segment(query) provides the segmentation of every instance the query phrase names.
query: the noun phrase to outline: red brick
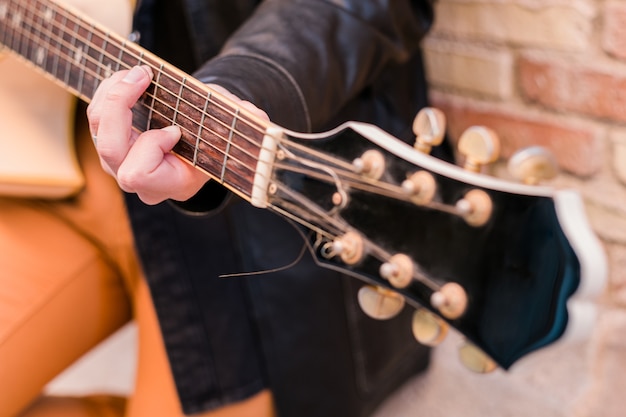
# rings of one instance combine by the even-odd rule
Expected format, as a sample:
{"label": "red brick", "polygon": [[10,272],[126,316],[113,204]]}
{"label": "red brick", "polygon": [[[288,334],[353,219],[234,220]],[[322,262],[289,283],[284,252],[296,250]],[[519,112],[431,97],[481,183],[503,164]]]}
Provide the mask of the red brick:
{"label": "red brick", "polygon": [[602,46],[606,52],[620,59],[626,59],[626,5],[615,3],[605,5],[604,16],[604,25],[602,31]]}
{"label": "red brick", "polygon": [[604,154],[604,129],[592,123],[578,120],[574,121],[556,116],[540,115],[519,109],[508,108],[502,104],[480,102],[438,93],[431,93],[432,104],[446,113],[448,124],[448,132],[454,143],[469,126],[480,125],[490,127],[499,135],[502,149],[501,156],[506,159],[516,151],[527,146],[538,145],[549,149],[554,155],[562,170],[583,177],[588,177],[598,172],[602,165]]}
{"label": "red brick", "polygon": [[568,111],[614,121],[626,122],[626,74],[614,72],[607,68],[595,67],[548,59],[537,59],[526,56],[521,58],[519,62],[519,69],[520,85],[522,92],[528,100],[538,103],[558,111]]}

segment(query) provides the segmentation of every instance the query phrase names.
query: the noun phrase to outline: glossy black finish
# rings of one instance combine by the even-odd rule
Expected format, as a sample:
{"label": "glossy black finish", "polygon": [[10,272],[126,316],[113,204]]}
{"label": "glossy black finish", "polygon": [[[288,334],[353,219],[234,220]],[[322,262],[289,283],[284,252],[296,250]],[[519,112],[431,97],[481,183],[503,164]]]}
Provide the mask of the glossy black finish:
{"label": "glossy black finish", "polygon": [[[483,188],[493,200],[494,212],[487,224],[480,227],[471,226],[458,216],[437,210],[418,206],[412,203],[353,189],[349,191],[350,203],[337,214],[373,242],[392,254],[407,253],[429,278],[440,285],[450,281],[458,282],[466,290],[469,300],[468,308],[463,316],[449,323],[488,354],[503,368],[508,368],[523,355],[559,339],[567,324],[566,301],[581,281],[579,260],[560,227],[552,198],[512,194]],[[303,141],[307,147],[350,161],[376,146],[352,130],[348,129],[324,140]],[[276,180],[327,210],[332,209],[331,196],[336,190],[335,185],[303,175],[277,170]],[[344,265],[339,258],[326,259],[317,251],[318,260],[332,267],[340,268],[368,282],[388,287],[389,283],[378,276],[380,261],[370,256],[353,266]],[[475,186],[435,174],[438,187],[436,201],[452,205]],[[388,169],[381,181],[399,184],[417,167],[381,149],[385,156]],[[417,282],[401,291],[411,305],[428,307],[432,289]]]}

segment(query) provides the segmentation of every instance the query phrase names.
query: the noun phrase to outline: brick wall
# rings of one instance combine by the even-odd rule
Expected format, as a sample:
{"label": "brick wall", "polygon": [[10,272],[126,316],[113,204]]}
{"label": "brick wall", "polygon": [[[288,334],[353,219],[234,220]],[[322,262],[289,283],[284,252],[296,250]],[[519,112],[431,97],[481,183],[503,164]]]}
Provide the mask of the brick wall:
{"label": "brick wall", "polygon": [[525,358],[508,373],[498,371],[486,376],[472,375],[456,363],[454,341],[447,341],[435,351],[433,366],[427,375],[419,377],[389,402],[382,412],[383,416],[427,415],[432,416],[532,416],[623,417],[626,413],[626,296],[626,0],[436,0],[436,25],[424,44],[432,104],[447,113],[449,134],[454,141],[470,125],[487,125],[498,133],[502,143],[502,155],[505,159],[521,147],[538,144],[549,148],[558,160],[562,174],[551,185],[573,187],[582,193],[590,222],[605,248],[609,263],[608,287],[595,304],[599,313],[589,336],[579,343],[558,345]]}

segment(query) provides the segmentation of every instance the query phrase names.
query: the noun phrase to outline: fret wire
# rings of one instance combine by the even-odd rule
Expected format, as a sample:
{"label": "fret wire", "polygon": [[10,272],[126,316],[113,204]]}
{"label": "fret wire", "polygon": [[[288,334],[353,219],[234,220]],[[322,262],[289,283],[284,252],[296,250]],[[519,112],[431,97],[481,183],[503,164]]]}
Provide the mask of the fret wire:
{"label": "fret wire", "polygon": [[[22,55],[26,56],[24,57],[32,56],[33,44],[32,46],[30,42],[25,42],[23,49]],[[26,7],[24,11],[25,15],[25,19],[28,19],[28,14],[33,12],[32,11],[30,7]]]}
{"label": "fret wire", "polygon": [[157,73],[154,90],[154,92],[152,95],[152,102],[150,106],[149,107],[149,111],[147,123],[147,129],[148,131],[151,127],[151,123],[153,118],[152,116],[154,111],[156,98],[157,98],[157,92],[159,84],[159,82],[162,72],[163,65],[162,63]]}
{"label": "fret wire", "polygon": [[[89,46],[92,42],[93,32],[91,31],[87,31],[87,38],[85,44],[84,42],[84,47],[83,54],[87,57],[89,56],[89,52],[90,46]],[[82,91],[83,89],[85,74],[85,68],[88,62],[86,57],[85,59],[85,65],[84,67],[80,69],[80,74],[79,78],[78,91]],[[80,34],[79,30],[77,33]]]}
{"label": "fret wire", "polygon": [[119,71],[121,68],[121,64],[123,63],[122,58],[124,53],[124,49],[126,46],[126,41],[124,41],[119,49],[119,55],[117,61],[117,66],[116,71]]}
{"label": "fret wire", "polygon": [[[60,46],[61,51],[63,52],[63,47],[65,46],[69,51],[69,49],[66,44],[65,36],[68,32],[64,29],[62,33],[61,31],[61,37],[60,37],[63,43]],[[65,60],[66,66],[65,64],[66,72],[66,77],[64,77],[64,81],[66,85],[69,85],[67,78],[69,71],[67,71],[67,66],[69,62],[69,58]],[[67,15],[63,15],[63,20],[61,26],[63,28],[67,28]],[[67,57],[70,54],[66,54]]]}
{"label": "fret wire", "polygon": [[204,108],[201,114],[201,119],[200,123],[198,127],[198,132],[196,136],[196,143],[194,149],[193,166],[196,166],[197,163],[198,151],[200,144],[202,131],[206,115],[206,111],[211,98],[211,92],[209,91],[207,95],[207,99],[205,101]]}
{"label": "fret wire", "polygon": [[[7,21],[5,20],[8,13],[8,7],[6,3],[2,3],[4,4],[0,4],[0,21]],[[5,44],[8,49],[8,43],[7,38],[8,32],[9,31],[5,30],[1,32],[0,31],[0,36],[2,44],[3,44],[3,49]]]}
{"label": "fret wire", "polygon": [[239,108],[237,108],[235,115],[233,119],[229,133],[227,145],[224,154],[224,160],[222,164],[222,171],[220,179],[222,183],[224,179],[225,169],[227,164],[229,152],[230,150],[230,146],[232,142],[233,134],[239,113]]}
{"label": "fret wire", "polygon": [[[48,33],[53,35],[58,38],[62,38],[62,42],[57,44],[57,48],[59,52],[59,54],[55,56],[55,61],[53,67],[54,74],[58,76],[59,60],[61,54],[63,54],[65,40],[63,34],[65,33],[61,30],[59,30],[59,35],[56,35],[55,30],[55,25],[58,21],[57,16],[60,14],[53,10],[52,11],[52,29],[49,30]],[[221,108],[228,113],[232,113],[230,110],[225,108],[221,103],[215,102]],[[101,58],[108,53],[104,47],[101,53]],[[166,73],[166,74],[172,81],[177,82],[176,78],[172,77],[171,75]],[[103,41],[103,45],[106,45],[108,37],[108,33],[105,33],[106,37]],[[65,24],[67,21],[67,15],[62,16],[62,20]],[[213,134],[218,137],[222,136],[213,130]],[[203,119],[206,115],[206,111],[202,109]],[[240,134],[241,137],[249,141],[249,138],[244,136]],[[197,92],[191,89],[188,90],[191,92],[197,94]],[[53,36],[47,35],[48,39],[51,40]],[[195,105],[188,103],[192,107],[198,108]],[[69,84],[67,76],[66,78],[66,84]],[[120,59],[122,55],[123,49],[120,52]],[[101,69],[101,66],[97,65],[97,69]],[[118,60],[118,69],[120,64],[120,60]],[[184,89],[182,88],[185,86],[181,86],[181,93]],[[161,67],[160,72],[163,73],[163,69]],[[256,129],[255,127],[250,125],[251,128]],[[167,108],[170,106],[165,103]],[[234,132],[231,131],[231,137]],[[70,63],[68,59],[68,65]],[[237,109],[237,113],[240,111]],[[213,117],[210,114],[209,117]],[[215,148],[220,152],[219,149]],[[90,31],[90,36],[92,35]],[[87,55],[90,57],[92,55]],[[208,107],[208,102],[206,104]],[[202,126],[200,126],[201,131]]]}
{"label": "fret wire", "polygon": [[3,10],[4,20],[6,23],[6,29],[7,27],[4,43],[9,49],[13,43],[13,33],[9,29],[10,24],[9,19],[9,12],[8,5],[6,10]]}
{"label": "fret wire", "polygon": [[[66,84],[71,85],[71,78],[72,72],[71,70],[72,62],[76,62],[76,58],[77,54],[80,59],[80,54],[78,54],[78,49],[76,45],[76,37],[78,34],[77,28],[78,26],[78,20],[74,24],[74,30],[76,35],[71,37],[71,41],[70,43],[71,47],[70,52],[70,58],[74,58],[72,60],[68,60],[66,64],[66,70],[68,74],[66,77],[68,80]],[[79,65],[73,65],[76,67]]]}
{"label": "fret wire", "polygon": [[176,120],[178,113],[179,115],[180,101],[183,91],[187,77],[183,77],[182,82],[181,81],[179,92],[176,99],[176,102],[172,119],[172,124],[176,124]]}
{"label": "fret wire", "polygon": [[[36,52],[35,62],[43,68],[47,68],[48,64],[48,53],[43,51],[48,49],[40,45]],[[44,20],[45,16],[36,13],[34,16],[34,21],[36,22],[35,16],[38,16],[40,20],[39,27],[39,33],[43,40],[47,37],[49,40],[50,36],[45,34],[45,25]],[[35,6],[35,10],[39,10],[38,8],[42,5],[38,2]]]}
{"label": "fret wire", "polygon": [[[106,77],[102,77],[101,72],[102,68],[104,65],[104,55],[106,50],[106,46],[108,41],[108,34],[107,32],[106,37],[102,38],[103,43],[100,50],[100,54],[99,58],[97,62],[97,67],[98,71],[96,74],[96,78],[100,80],[101,80]],[[92,97],[93,97],[96,91],[99,84],[100,83],[96,81],[94,84],[94,88],[92,93]]]}
{"label": "fret wire", "polygon": [[[20,35],[19,48],[19,52],[21,55],[28,56],[28,49],[29,43],[24,41],[24,35]],[[21,16],[19,22],[20,24],[24,21],[25,17],[28,12],[26,7],[25,6],[21,12],[20,10],[20,14]]]}
{"label": "fret wire", "polygon": [[[17,34],[18,36],[13,37],[12,48],[13,50],[18,51],[19,51],[19,34]],[[17,14],[15,12],[11,17],[9,24],[10,25],[14,27],[16,26],[16,18]],[[18,7],[18,12],[19,10],[19,4]]]}
{"label": "fret wire", "polygon": [[[51,28],[48,23],[47,16],[51,9],[47,8],[45,13],[41,16],[42,28],[42,33],[46,33],[46,44],[51,44],[52,36]],[[47,51],[44,55],[45,67],[46,71],[50,71],[49,66],[48,57],[49,59],[49,54]],[[48,51],[49,51],[49,48],[44,48]]]}
{"label": "fret wire", "polygon": [[[54,55],[53,70],[53,75],[57,76],[58,72],[58,67],[59,61],[61,54],[62,50],[61,52],[60,46],[57,41],[57,48],[59,49],[59,53]],[[51,19],[48,24],[51,24],[50,34],[51,32],[51,38],[56,38],[57,36],[55,33],[55,28],[56,16],[57,14],[55,10],[52,10]]]}

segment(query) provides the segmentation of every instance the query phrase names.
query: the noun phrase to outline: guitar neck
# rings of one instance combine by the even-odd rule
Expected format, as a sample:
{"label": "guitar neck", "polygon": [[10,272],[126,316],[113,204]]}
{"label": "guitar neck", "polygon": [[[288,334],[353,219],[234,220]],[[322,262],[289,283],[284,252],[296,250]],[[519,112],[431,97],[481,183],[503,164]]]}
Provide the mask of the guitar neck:
{"label": "guitar neck", "polygon": [[6,0],[0,4],[0,44],[4,46],[53,78],[67,90],[89,103],[100,83],[115,71],[128,69],[136,65],[146,65],[152,68],[154,75],[153,82],[134,108],[133,127],[140,131],[176,124],[181,128],[182,136],[174,152],[245,198],[250,198],[262,142],[269,123],[254,117],[220,94],[142,48],[77,12],[50,0]]}

